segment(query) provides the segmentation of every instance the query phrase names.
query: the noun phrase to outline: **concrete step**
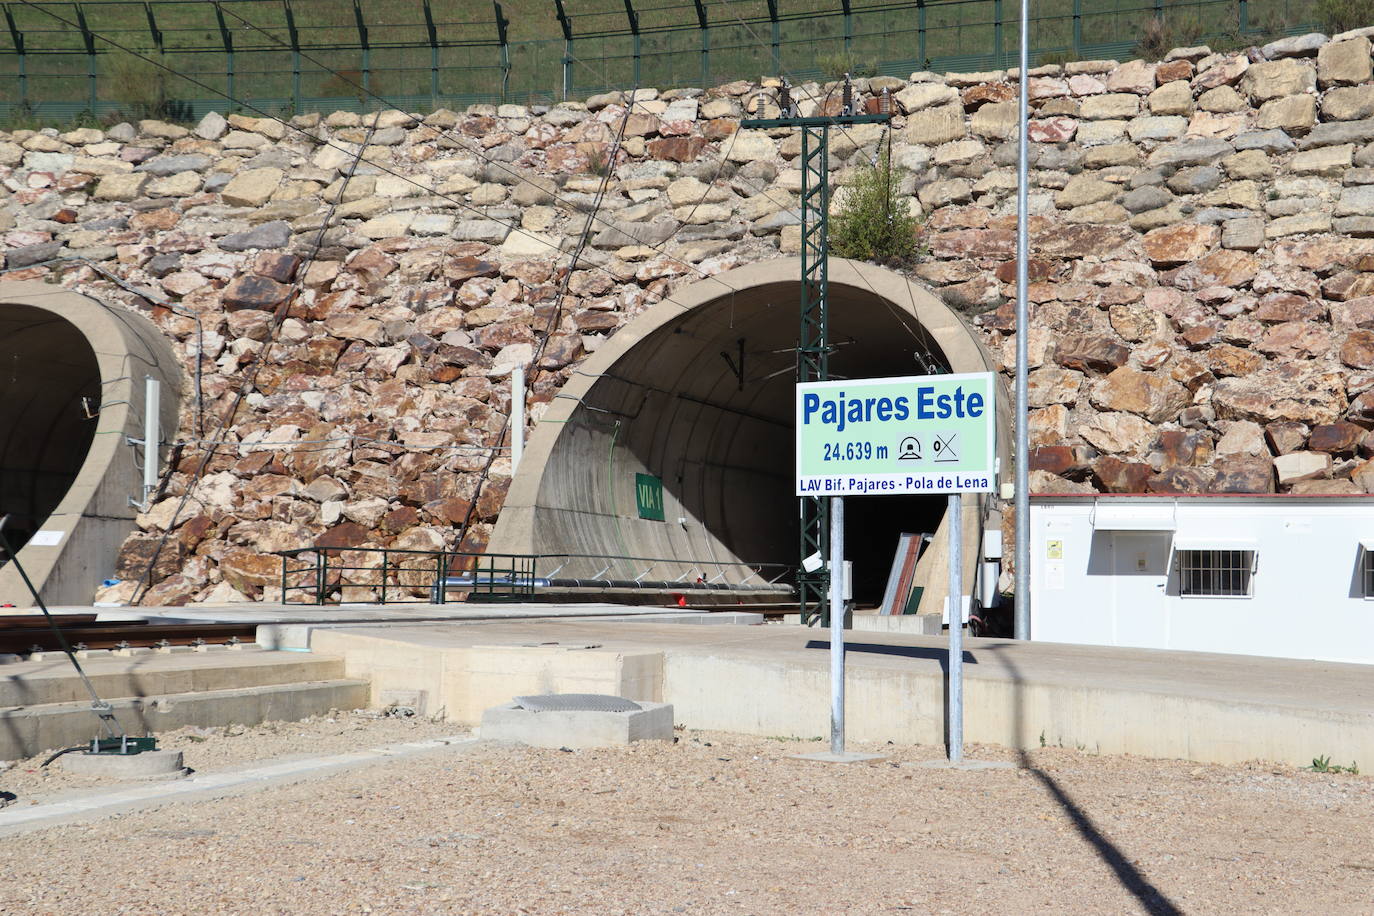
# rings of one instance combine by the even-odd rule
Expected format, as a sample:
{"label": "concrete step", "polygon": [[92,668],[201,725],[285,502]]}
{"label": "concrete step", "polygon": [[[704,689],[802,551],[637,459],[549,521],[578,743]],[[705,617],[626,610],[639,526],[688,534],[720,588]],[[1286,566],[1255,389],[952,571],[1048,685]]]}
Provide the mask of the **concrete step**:
{"label": "concrete step", "polygon": [[[164,655],[147,652],[123,658],[106,653],[95,654],[81,663],[98,694],[106,700],[146,697],[330,680],[345,676],[342,659],[296,652],[277,652],[254,648],[236,650],[218,649],[206,653],[181,652]],[[0,667],[0,708],[37,706],[45,704],[89,701],[89,695],[66,656],[54,653],[39,662],[29,661]]]}
{"label": "concrete step", "polygon": [[[150,692],[145,695],[110,699],[115,714],[129,735],[156,733],[188,726],[217,727],[234,724],[253,725],[266,721],[292,721],[338,709],[354,709],[368,706],[369,686],[365,680],[337,678],[165,693]],[[97,733],[99,725],[88,700],[71,702],[49,703],[0,710],[0,760],[11,760],[88,742]],[[234,668],[235,674],[254,672],[253,665]]]}

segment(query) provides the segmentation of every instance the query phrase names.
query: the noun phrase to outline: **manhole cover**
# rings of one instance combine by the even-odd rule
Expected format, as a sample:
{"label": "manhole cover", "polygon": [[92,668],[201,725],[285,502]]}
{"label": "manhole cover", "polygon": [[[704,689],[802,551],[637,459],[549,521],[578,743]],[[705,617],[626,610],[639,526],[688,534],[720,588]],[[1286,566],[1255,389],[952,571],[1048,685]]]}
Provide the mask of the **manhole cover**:
{"label": "manhole cover", "polygon": [[642,707],[633,701],[613,695],[583,694],[555,694],[553,695],[521,696],[515,698],[515,703],[522,708],[533,712],[556,711],[616,712],[640,711]]}

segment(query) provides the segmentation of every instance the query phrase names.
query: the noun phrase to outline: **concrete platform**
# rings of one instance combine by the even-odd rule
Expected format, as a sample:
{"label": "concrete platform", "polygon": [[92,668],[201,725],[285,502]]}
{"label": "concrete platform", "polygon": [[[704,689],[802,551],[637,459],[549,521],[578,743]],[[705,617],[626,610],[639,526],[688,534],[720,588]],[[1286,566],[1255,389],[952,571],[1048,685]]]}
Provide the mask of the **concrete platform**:
{"label": "concrete platform", "polygon": [[[1056,745],[1088,750],[1223,763],[1260,759],[1305,765],[1318,755],[1374,763],[1374,671],[1369,666],[1155,650],[1140,650],[969,638],[965,650],[966,741],[1020,748]],[[642,622],[548,620],[397,626],[384,630],[342,627],[313,633],[314,648],[345,658],[347,676],[370,679],[374,698],[384,689],[425,691],[432,713],[442,710],[450,720],[476,725],[484,709],[526,692],[602,692],[674,705],[677,722],[691,728],[811,738],[828,734],[828,644],[824,632],[787,625],[697,628]],[[946,640],[942,637],[849,632],[848,733],[852,741],[943,744]]]}

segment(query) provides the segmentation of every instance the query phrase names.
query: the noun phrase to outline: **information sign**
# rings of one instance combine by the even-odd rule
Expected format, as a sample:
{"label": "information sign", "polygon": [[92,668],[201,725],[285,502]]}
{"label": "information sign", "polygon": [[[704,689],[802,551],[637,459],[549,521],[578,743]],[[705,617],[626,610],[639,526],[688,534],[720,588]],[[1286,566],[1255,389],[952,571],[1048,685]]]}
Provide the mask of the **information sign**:
{"label": "information sign", "polygon": [[996,488],[995,377],[992,373],[956,374],[804,383],[796,385],[796,494],[803,497],[989,492]]}
{"label": "information sign", "polygon": [[651,475],[637,473],[635,477],[636,485],[636,499],[639,518],[660,521],[665,520],[664,509],[663,489],[661,479]]}

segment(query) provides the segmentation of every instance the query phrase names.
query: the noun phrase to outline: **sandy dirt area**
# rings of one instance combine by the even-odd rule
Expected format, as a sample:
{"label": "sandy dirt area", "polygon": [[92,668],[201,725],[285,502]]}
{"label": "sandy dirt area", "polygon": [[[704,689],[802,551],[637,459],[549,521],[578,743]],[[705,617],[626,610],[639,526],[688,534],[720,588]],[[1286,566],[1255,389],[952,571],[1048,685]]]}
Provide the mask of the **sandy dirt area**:
{"label": "sandy dirt area", "polygon": [[[791,755],[821,749],[820,744],[682,731],[678,741],[572,752],[493,745],[434,753],[243,796],[176,804],[105,820],[5,838],[0,913],[504,914],[1175,913],[1370,913],[1374,904],[1374,778],[1255,764],[1235,768],[1095,755],[1049,747],[1023,756],[995,748],[971,748],[970,757],[1015,762],[1016,768],[970,772],[927,767],[940,753],[928,747],[858,746],[888,757],[864,764],[830,765],[792,759]],[[444,725],[341,717],[332,723],[334,738],[373,746]],[[206,767],[240,762],[243,756],[217,749],[246,736],[192,742]],[[302,741],[267,735],[258,747],[274,753],[300,753]]]}

